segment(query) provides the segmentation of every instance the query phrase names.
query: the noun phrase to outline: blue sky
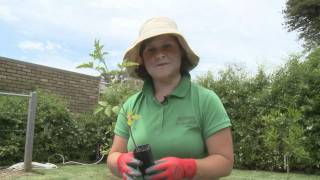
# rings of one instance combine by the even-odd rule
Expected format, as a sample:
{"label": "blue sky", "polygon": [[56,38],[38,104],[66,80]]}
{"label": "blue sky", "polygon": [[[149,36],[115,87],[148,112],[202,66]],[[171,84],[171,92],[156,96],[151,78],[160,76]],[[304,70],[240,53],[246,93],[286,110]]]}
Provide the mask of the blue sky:
{"label": "blue sky", "polygon": [[297,41],[297,34],[293,32],[288,33],[283,25],[284,21],[282,11],[285,6],[286,0],[174,0],[150,1],[146,0],[24,0],[0,0],[0,56],[16,59],[24,61],[91,75],[96,75],[93,71],[74,68],[78,65],[91,59],[88,55],[93,48],[94,39],[99,39],[105,46],[104,50],[108,52],[107,63],[112,70],[121,62],[124,52],[137,37],[140,26],[148,19],[155,16],[166,16],[176,20],[179,29],[185,36],[190,45],[200,57],[200,63],[192,72],[193,77],[202,74],[209,70],[215,73],[226,68],[227,65],[236,64],[243,66],[249,73],[254,74],[259,66],[264,65],[265,69],[270,72],[284,63],[289,54],[301,51],[301,42]]}

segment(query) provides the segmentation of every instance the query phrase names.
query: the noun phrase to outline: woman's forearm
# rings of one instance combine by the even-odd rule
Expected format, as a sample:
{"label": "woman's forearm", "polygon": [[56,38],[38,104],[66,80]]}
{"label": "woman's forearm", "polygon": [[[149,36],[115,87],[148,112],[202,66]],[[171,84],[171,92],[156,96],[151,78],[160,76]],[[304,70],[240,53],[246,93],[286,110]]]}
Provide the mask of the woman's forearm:
{"label": "woman's forearm", "polygon": [[231,159],[219,154],[213,154],[215,155],[211,155],[203,159],[198,159],[196,160],[197,170],[196,174],[194,178],[195,179],[202,179],[200,180],[207,179],[217,179],[220,177],[226,176],[230,174],[232,170],[233,166],[233,159]]}
{"label": "woman's forearm", "polygon": [[121,177],[121,175],[118,171],[117,164],[118,157],[122,154],[119,152],[112,152],[114,153],[110,153],[108,156],[107,161],[107,167],[109,168],[113,175],[115,175],[119,177]]}
{"label": "woman's forearm", "polygon": [[113,142],[113,144],[107,158],[107,166],[113,174],[119,177],[121,177],[122,176],[120,172],[118,172],[118,167],[117,162],[119,157],[122,153],[126,153],[127,151],[127,145],[128,139],[120,136],[115,135]]}

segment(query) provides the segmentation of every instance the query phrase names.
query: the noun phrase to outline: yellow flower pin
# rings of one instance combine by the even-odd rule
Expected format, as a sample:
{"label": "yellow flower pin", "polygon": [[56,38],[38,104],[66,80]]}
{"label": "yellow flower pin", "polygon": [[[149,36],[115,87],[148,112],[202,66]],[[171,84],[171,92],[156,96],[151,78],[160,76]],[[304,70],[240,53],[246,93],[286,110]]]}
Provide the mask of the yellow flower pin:
{"label": "yellow flower pin", "polygon": [[128,121],[127,122],[130,127],[134,122],[135,121],[141,118],[139,117],[141,116],[134,114],[133,115],[133,111],[132,113],[131,111],[127,113],[127,119]]}

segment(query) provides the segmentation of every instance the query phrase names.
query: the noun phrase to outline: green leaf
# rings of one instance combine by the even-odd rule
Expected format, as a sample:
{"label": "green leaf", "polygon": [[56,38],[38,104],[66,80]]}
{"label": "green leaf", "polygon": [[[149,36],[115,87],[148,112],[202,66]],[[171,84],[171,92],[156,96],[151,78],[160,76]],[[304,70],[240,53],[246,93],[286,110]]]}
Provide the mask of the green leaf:
{"label": "green leaf", "polygon": [[90,53],[89,56],[93,58],[96,56],[92,53]]}
{"label": "green leaf", "polygon": [[89,63],[84,63],[76,67],[77,68],[93,68],[93,62],[87,62]]}
{"label": "green leaf", "polygon": [[107,155],[111,149],[109,149],[105,151],[101,151],[102,154]]}
{"label": "green leaf", "polygon": [[139,64],[135,62],[129,61],[125,62],[122,62],[124,63],[117,65],[120,67],[128,67],[135,66],[139,66]]}
{"label": "green leaf", "polygon": [[94,113],[95,115],[102,111],[104,108],[102,107],[98,107],[100,108],[95,109]]}
{"label": "green leaf", "polygon": [[102,73],[107,73],[107,71],[103,66],[99,66],[95,68],[97,70],[101,72]]}
{"label": "green leaf", "polygon": [[99,105],[104,107],[108,106],[108,103],[105,101],[99,101],[98,103]]}
{"label": "green leaf", "polygon": [[118,113],[120,110],[119,106],[115,106],[112,108],[112,112],[116,114],[118,114]]}
{"label": "green leaf", "polygon": [[109,118],[111,116],[112,112],[110,105],[109,107],[108,105],[105,109],[104,114],[105,112],[105,116],[106,114]]}

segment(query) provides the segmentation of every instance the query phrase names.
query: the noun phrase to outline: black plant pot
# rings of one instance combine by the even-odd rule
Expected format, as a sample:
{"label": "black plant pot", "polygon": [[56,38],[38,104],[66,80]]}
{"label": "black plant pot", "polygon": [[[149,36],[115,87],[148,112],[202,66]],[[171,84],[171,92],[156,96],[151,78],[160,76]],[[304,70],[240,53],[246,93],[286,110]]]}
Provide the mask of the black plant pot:
{"label": "black plant pot", "polygon": [[148,144],[143,144],[145,145],[140,145],[135,148],[133,154],[134,152],[134,157],[139,160],[142,161],[142,166],[139,167],[139,168],[143,175],[145,175],[145,170],[149,167],[153,165],[154,165],[154,161],[150,145]]}

